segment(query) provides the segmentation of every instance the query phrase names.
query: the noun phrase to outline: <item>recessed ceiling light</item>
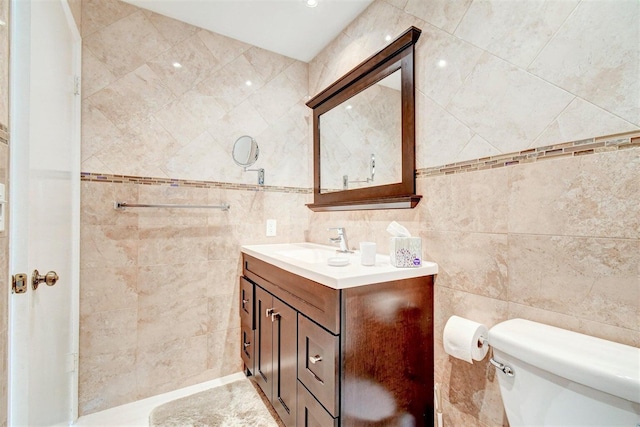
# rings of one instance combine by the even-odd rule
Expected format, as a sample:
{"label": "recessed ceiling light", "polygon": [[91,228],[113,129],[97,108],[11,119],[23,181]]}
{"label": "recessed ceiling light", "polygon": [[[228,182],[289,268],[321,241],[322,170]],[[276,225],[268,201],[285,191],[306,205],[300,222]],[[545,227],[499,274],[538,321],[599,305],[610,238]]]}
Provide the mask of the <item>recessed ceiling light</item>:
{"label": "recessed ceiling light", "polygon": [[437,64],[440,68],[444,68],[447,64],[447,61],[443,59],[439,60]]}
{"label": "recessed ceiling light", "polygon": [[248,86],[251,86],[252,85],[252,81],[248,80],[244,83]]}
{"label": "recessed ceiling light", "polygon": [[313,8],[317,6],[318,4],[318,0],[304,0],[305,5],[311,8]]}
{"label": "recessed ceiling light", "polygon": [[392,39],[391,35],[386,35],[385,37],[385,41],[390,41]]}
{"label": "recessed ceiling light", "polygon": [[6,22],[5,21],[0,19],[0,26],[5,26],[6,24]]}
{"label": "recessed ceiling light", "polygon": [[347,110],[351,110],[353,108],[352,105],[348,105],[345,107]]}
{"label": "recessed ceiling light", "polygon": [[172,64],[174,68],[178,68],[176,69],[182,68],[182,64],[181,64],[177,62],[173,62]]}

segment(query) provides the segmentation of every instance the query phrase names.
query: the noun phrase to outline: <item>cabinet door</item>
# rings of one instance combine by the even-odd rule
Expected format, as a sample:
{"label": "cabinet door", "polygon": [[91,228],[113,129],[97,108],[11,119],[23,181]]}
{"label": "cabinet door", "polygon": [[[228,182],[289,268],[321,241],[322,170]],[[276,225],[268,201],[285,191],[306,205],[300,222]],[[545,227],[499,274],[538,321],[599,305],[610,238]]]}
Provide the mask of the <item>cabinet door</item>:
{"label": "cabinet door", "polygon": [[273,349],[273,369],[274,375],[272,403],[276,411],[286,426],[294,427],[296,423],[296,395],[297,373],[297,312],[274,296],[273,331],[274,344]]}
{"label": "cabinet door", "polygon": [[338,419],[331,416],[318,402],[302,383],[298,383],[297,387],[298,391],[297,416],[297,427],[338,427]]}
{"label": "cabinet door", "polygon": [[272,295],[256,285],[255,290],[255,308],[256,312],[255,323],[256,328],[255,331],[254,365],[256,382],[261,388],[267,397],[271,398],[272,394],[273,372],[273,339],[271,315],[273,312],[273,299]]}

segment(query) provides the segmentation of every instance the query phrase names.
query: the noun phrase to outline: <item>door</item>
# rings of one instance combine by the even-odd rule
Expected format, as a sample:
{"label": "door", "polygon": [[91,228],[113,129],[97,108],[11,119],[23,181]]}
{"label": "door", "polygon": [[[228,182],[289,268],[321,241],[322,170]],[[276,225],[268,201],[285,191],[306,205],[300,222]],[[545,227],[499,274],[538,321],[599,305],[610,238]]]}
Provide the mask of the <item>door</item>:
{"label": "door", "polygon": [[[10,294],[9,307],[9,425],[30,426],[69,424],[77,415],[77,366],[79,246],[79,100],[77,84],[79,80],[80,38],[65,0],[11,0],[10,125],[11,132],[10,151],[10,274],[27,273],[28,292]],[[42,284],[34,291],[31,286],[32,273],[36,268],[44,275],[50,270],[57,272],[60,280],[53,286]]]}

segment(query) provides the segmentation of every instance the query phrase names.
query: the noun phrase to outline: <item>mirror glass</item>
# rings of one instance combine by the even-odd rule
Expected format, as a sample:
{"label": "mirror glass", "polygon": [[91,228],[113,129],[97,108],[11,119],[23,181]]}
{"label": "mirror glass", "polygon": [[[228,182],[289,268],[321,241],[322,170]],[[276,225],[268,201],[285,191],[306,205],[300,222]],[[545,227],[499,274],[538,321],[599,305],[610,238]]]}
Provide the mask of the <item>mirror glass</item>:
{"label": "mirror glass", "polygon": [[236,140],[233,147],[232,153],[233,161],[240,166],[247,167],[252,165],[258,160],[259,150],[257,142],[251,137],[245,135]]}
{"label": "mirror glass", "polygon": [[320,174],[321,178],[320,193],[326,193],[402,182],[402,117],[401,70],[399,69],[390,75],[319,116],[321,142],[320,147]]}

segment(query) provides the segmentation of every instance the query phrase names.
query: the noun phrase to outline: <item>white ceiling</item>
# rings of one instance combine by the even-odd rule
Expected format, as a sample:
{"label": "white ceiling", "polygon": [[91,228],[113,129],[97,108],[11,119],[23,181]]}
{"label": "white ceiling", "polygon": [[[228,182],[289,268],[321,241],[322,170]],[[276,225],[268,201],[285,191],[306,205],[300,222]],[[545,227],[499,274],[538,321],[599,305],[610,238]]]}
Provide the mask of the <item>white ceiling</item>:
{"label": "white ceiling", "polygon": [[307,7],[304,0],[124,0],[129,3],[184,22],[305,62],[309,62],[373,1],[371,0],[318,0],[319,4],[314,8]]}

